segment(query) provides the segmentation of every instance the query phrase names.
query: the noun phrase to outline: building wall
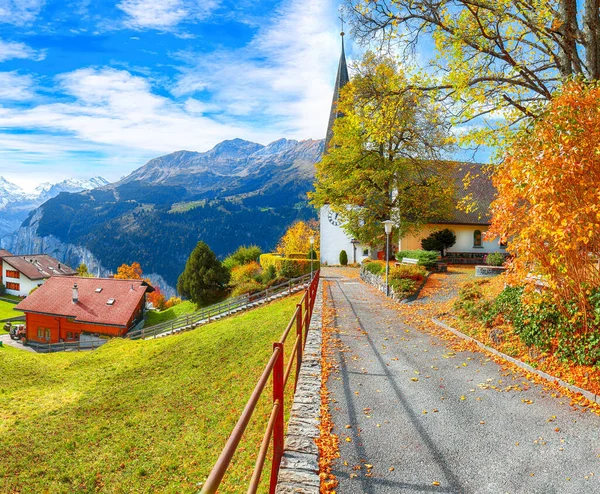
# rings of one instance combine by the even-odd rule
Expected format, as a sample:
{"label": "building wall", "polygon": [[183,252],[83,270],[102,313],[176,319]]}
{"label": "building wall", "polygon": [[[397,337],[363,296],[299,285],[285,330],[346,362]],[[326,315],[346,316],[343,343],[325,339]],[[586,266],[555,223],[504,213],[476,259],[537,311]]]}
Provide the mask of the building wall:
{"label": "building wall", "polygon": [[4,261],[2,261],[2,282],[6,287],[9,282],[20,284],[19,290],[11,289],[7,288],[5,293],[16,296],[27,296],[32,289],[44,283],[45,279],[35,280],[31,280],[21,273],[19,273],[19,278],[10,277],[5,273],[8,271],[15,271],[14,268]]}
{"label": "building wall", "polygon": [[[487,241],[483,238],[487,229],[487,225],[459,225],[437,224],[431,224],[423,228],[419,235],[405,237],[400,240],[400,250],[414,250],[421,249],[420,240],[428,236],[431,232],[447,228],[454,232],[457,238],[455,245],[446,251],[451,252],[480,253],[503,252],[506,250],[500,247],[498,239],[491,241]],[[482,232],[482,247],[474,247],[474,233],[476,229]]]}
{"label": "building wall", "polygon": [[[320,210],[320,260],[321,264],[334,265],[339,264],[339,257],[341,250],[345,250],[348,256],[348,263],[354,262],[354,247],[351,242],[352,238],[347,235],[341,226],[332,224],[333,217],[329,206],[325,205]],[[371,256],[364,254],[364,250],[370,248],[356,244],[356,262],[360,262],[364,259]]]}
{"label": "building wall", "polygon": [[[65,317],[26,313],[26,325],[27,339],[33,341],[45,343],[56,343],[61,341],[77,341],[75,337],[67,338],[67,333],[72,333],[73,336],[82,332],[93,333],[97,333],[112,336],[120,336],[126,333],[126,328],[80,323],[70,321]],[[50,336],[49,340],[45,338],[46,333],[45,329],[50,331]],[[42,337],[38,337],[38,329],[44,330]]]}

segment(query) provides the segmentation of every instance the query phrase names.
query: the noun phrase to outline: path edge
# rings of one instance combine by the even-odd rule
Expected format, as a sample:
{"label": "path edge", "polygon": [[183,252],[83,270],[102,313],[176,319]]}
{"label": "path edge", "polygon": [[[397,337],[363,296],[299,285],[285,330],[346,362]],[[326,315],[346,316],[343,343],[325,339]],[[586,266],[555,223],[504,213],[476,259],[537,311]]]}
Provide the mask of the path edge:
{"label": "path edge", "polygon": [[563,380],[537,369],[526,363],[512,357],[484,344],[478,340],[459,331],[447,324],[436,318],[431,318],[431,321],[438,326],[443,328],[449,331],[458,337],[474,343],[480,348],[497,356],[515,365],[520,368],[536,375],[548,381],[557,383],[561,386],[566,388],[572,392],[581,394],[588,400],[600,405],[600,396],[577,386],[570,384]]}
{"label": "path edge", "polygon": [[315,441],[320,435],[320,418],[322,375],[321,359],[322,353],[322,316],[323,294],[323,278],[321,278],[318,289],[306,342],[296,390],[293,401],[286,433],[284,451],[279,470],[276,494],[319,494],[320,490],[319,461],[319,450]]}

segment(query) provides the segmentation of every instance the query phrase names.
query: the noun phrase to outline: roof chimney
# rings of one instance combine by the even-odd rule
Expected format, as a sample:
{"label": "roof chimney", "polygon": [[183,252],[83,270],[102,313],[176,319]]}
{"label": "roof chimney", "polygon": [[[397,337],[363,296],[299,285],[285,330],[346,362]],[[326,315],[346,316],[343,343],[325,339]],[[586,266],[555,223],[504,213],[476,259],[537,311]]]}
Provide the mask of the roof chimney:
{"label": "roof chimney", "polygon": [[73,286],[72,297],[72,302],[75,304],[79,303],[78,302],[78,288],[76,282]]}

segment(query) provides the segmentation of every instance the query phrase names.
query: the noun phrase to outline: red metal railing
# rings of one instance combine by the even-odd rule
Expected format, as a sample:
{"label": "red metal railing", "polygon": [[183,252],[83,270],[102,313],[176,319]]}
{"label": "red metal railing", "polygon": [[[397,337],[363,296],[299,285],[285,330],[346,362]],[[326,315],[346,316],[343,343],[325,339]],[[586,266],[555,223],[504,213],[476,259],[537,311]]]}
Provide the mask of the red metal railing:
{"label": "red metal railing", "polygon": [[[285,388],[295,364],[294,391],[296,386],[305,344],[319,284],[320,271],[316,271],[312,281],[303,296],[279,341],[273,344],[273,352],[260,377],[239,419],[218,459],[201,490],[201,494],[212,494],[216,492],[233,457],[260,398],[272,373],[273,405],[257,458],[247,493],[255,493],[258,488],[271,441],[273,445],[273,453],[269,493],[274,494],[276,486],[279,468],[284,448],[284,402]],[[284,346],[289,334],[295,329],[296,336],[289,360],[285,365]]]}

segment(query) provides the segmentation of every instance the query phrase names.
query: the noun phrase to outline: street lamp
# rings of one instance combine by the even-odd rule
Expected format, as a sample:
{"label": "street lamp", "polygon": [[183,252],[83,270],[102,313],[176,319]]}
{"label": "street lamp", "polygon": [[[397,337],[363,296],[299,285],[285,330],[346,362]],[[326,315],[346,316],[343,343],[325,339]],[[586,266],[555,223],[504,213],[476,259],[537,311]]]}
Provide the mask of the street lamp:
{"label": "street lamp", "polygon": [[314,252],[313,248],[315,239],[314,236],[310,236],[309,238],[310,246],[310,260],[311,274],[310,278],[312,281],[313,275],[313,260]]}
{"label": "street lamp", "polygon": [[386,250],[385,254],[386,260],[386,296],[389,296],[389,246],[390,236],[394,223],[392,220],[382,221],[385,229],[386,239]]}

